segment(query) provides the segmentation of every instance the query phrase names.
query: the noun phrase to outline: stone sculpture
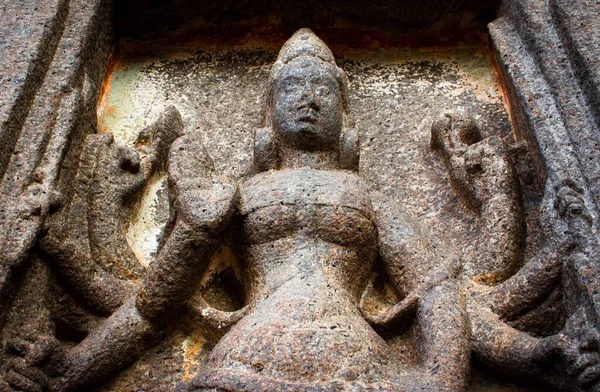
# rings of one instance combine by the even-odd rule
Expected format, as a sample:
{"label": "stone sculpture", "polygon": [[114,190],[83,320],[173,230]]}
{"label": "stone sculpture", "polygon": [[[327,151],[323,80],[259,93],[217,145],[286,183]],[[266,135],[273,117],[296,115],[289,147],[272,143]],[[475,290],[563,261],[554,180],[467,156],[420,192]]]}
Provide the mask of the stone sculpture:
{"label": "stone sculpture", "polygon": [[[559,211],[571,235],[521,267],[523,224],[518,184],[506,145],[496,138],[482,140],[471,118],[450,113],[433,124],[432,148],[440,152],[455,190],[470,209],[483,216],[486,238],[481,241],[482,262],[476,271],[461,275],[461,262],[447,246],[413,221],[403,210],[371,187],[358,175],[359,135],[352,127],[345,73],[337,66],[330,49],[309,30],[301,29],[284,45],[270,73],[265,124],[255,135],[254,176],[239,184],[217,173],[200,141],[182,133],[183,124],[175,108],[169,108],[157,123],[141,134],[136,150],[117,147],[110,136],[88,136],[70,204],[61,206],[47,221],[38,243],[63,281],[95,315],[80,318],[71,328],[87,336],[72,347],[60,346],[48,325],[45,333],[15,333],[7,345],[9,351],[2,389],[29,391],[59,391],[86,390],[132,362],[176,325],[213,253],[225,240],[230,242],[242,265],[245,306],[231,313],[202,305],[201,317],[225,331],[194,380],[178,385],[181,391],[466,391],[472,350],[490,366],[515,374],[533,375],[553,386],[576,390],[596,388],[598,344],[594,309],[573,298],[565,298],[568,316],[562,333],[538,339],[510,325],[511,316],[532,308],[561,281],[565,288],[582,283],[579,271],[588,259],[590,222],[576,187],[569,183],[548,194],[547,204]],[[155,259],[147,270],[139,267],[120,230],[131,201],[158,167],[167,163],[172,212]],[[402,300],[381,314],[370,314],[360,300],[376,262],[380,262]],[[401,355],[383,339],[384,335],[402,335],[413,349]]]}
{"label": "stone sculpture", "polygon": [[[481,214],[488,237],[481,242],[485,245],[492,244],[490,257],[482,250],[481,266],[486,273],[465,284],[474,353],[488,365],[512,375],[538,378],[538,382],[565,390],[600,390],[600,358],[596,308],[592,303],[586,304],[581,292],[596,286],[593,280],[597,275],[592,256],[597,254],[591,227],[591,218],[585,206],[581,190],[572,182],[561,183],[556,192],[546,190],[546,214],[558,214],[553,218],[545,218],[555,226],[548,228],[541,252],[533,256],[517,273],[516,268],[520,263],[517,257],[524,252],[519,242],[524,235],[517,180],[507,144],[495,136],[482,140],[478,129],[473,120],[463,113],[445,113],[432,126],[432,148],[440,151],[453,186],[466,205]],[[546,330],[527,333],[528,328],[535,323],[545,323]],[[556,324],[560,330],[549,330]],[[548,311],[542,308],[556,308]]]}
{"label": "stone sculpture", "polygon": [[[411,222],[401,211],[372,189],[355,173],[358,167],[358,138],[349,118],[346,75],[336,65],[330,50],[310,30],[300,30],[287,42],[273,68],[269,83],[269,111],[264,128],[257,132],[255,153],[256,175],[239,186],[216,174],[200,142],[183,135],[173,143],[169,157],[168,173],[174,213],[157,256],[136,289],[121,283],[140,273],[126,268],[106,279],[98,274],[74,270],[77,264],[88,265],[95,252],[83,256],[72,238],[64,238],[68,231],[52,225],[41,241],[41,248],[52,257],[69,284],[99,311],[111,315],[54,364],[58,375],[47,380],[29,359],[37,349],[21,351],[25,359],[14,361],[6,379],[13,386],[49,385],[50,390],[72,390],[89,386],[136,358],[167,325],[176,322],[182,304],[189,298],[210,257],[227,234],[236,238],[243,265],[246,304],[240,311],[229,313],[211,309],[205,313],[230,328],[211,353],[202,372],[183,390],[366,390],[374,387],[389,390],[465,390],[469,351],[466,315],[455,278],[459,263],[443,246]],[[378,252],[398,290],[407,295],[404,300],[383,315],[361,314],[360,300]],[[119,187],[121,200],[140,186],[151,167],[151,160],[165,148],[158,147],[139,162],[136,154],[125,149],[101,147],[98,170],[108,170],[100,164],[106,155],[119,164],[114,168],[137,180],[137,186]],[[403,364],[374,329],[409,327],[419,355]],[[177,114],[170,112],[157,127],[172,131],[151,134],[152,144],[167,145],[178,132]],[[91,231],[99,235],[94,244],[111,242],[115,224],[106,224]],[[101,195],[118,195],[108,184],[97,184]],[[127,263],[108,261],[116,270]],[[114,257],[127,258],[121,246]],[[95,150],[96,138],[88,143],[88,149]],[[99,138],[99,144],[110,144],[110,138]]]}

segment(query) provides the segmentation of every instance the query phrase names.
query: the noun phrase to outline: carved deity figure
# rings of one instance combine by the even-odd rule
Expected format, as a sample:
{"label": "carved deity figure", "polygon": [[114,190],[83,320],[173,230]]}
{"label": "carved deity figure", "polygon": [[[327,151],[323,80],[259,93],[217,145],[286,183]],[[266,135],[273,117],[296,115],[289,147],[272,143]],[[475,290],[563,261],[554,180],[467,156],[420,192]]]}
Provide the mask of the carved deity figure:
{"label": "carved deity figure", "polygon": [[[227,237],[239,255],[245,303],[239,311],[225,312],[206,306],[202,314],[227,331],[208,356],[200,373],[190,382],[179,385],[182,391],[344,391],[348,390],[463,391],[467,385],[470,351],[465,308],[456,279],[459,262],[439,241],[417,225],[396,205],[371,187],[357,174],[359,145],[349,112],[346,74],[336,64],[330,49],[308,29],[301,29],[284,45],[269,76],[267,112],[264,127],[255,133],[255,175],[239,185],[216,173],[200,141],[185,134],[173,142],[168,159],[168,176],[173,212],[155,259],[146,271],[122,274],[122,280],[83,270],[81,265],[94,265],[93,256],[78,254],[58,228],[50,228],[40,242],[42,250],[53,258],[61,276],[95,308],[109,317],[99,322],[80,343],[58,355],[53,352],[54,372],[35,365],[43,361],[32,360],[34,351],[45,352],[38,342],[20,351],[25,360],[15,361],[6,379],[16,389],[65,391],[86,389],[133,361],[178,319],[213,254]],[[403,300],[382,314],[370,314],[361,307],[361,297],[378,258]],[[406,334],[413,345],[412,354],[401,356],[381,337],[380,332]],[[148,158],[124,157],[119,168],[133,174],[150,165]],[[162,126],[181,127],[177,113],[169,112]],[[140,284],[120,284],[133,278]]]}
{"label": "carved deity figure", "polygon": [[[600,360],[596,290],[600,273],[593,256],[599,253],[580,189],[568,182],[546,192],[545,211],[557,213],[553,235],[532,260],[523,260],[525,231],[519,184],[507,145],[495,135],[483,140],[473,120],[464,114],[447,113],[433,123],[431,148],[439,153],[458,197],[481,221],[481,237],[468,249],[478,259],[467,265],[395,203],[372,187],[359,174],[359,141],[349,108],[348,81],[327,46],[308,29],[301,29],[285,43],[270,73],[263,127],[254,134],[254,175],[237,182],[217,173],[199,138],[183,133],[183,123],[177,109],[170,107],[153,126],[141,132],[135,149],[117,146],[111,135],[91,135],[85,140],[73,189],[47,220],[35,250],[50,266],[34,261],[31,271],[49,286],[49,304],[39,304],[25,277],[22,304],[39,309],[20,321],[22,327],[2,330],[5,343],[0,391],[65,391],[90,390],[130,364],[179,325],[185,313],[201,321],[215,342],[195,377],[178,383],[179,391],[463,391],[467,389],[472,350],[485,365],[512,375],[531,377],[550,386],[573,391],[600,390]],[[162,169],[167,172],[171,209],[155,258],[147,268],[140,265],[122,234],[133,204],[153,174]],[[236,311],[219,310],[194,296],[214,254],[226,243],[238,259],[243,293],[242,306]],[[401,300],[378,314],[365,305],[366,290],[374,271],[383,271]]]}

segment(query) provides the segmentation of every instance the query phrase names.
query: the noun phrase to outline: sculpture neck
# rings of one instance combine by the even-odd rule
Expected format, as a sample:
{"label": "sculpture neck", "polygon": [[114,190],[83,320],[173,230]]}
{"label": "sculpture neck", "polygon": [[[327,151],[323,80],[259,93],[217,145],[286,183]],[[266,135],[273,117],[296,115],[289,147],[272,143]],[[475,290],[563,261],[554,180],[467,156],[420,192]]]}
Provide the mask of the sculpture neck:
{"label": "sculpture neck", "polygon": [[339,151],[306,151],[290,148],[286,146],[280,146],[280,160],[282,169],[292,169],[304,167],[307,167],[320,170],[339,170]]}

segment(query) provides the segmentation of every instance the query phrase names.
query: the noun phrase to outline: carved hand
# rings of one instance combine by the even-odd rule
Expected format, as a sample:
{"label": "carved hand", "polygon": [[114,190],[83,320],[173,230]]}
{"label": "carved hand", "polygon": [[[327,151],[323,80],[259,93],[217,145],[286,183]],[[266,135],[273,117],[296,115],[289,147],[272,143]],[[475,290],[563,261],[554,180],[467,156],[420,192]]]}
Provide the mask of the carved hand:
{"label": "carved hand", "polygon": [[178,219],[182,220],[195,231],[206,233],[210,236],[218,235],[228,224],[234,211],[237,192],[237,185],[226,176],[216,174],[211,161],[203,145],[197,137],[186,135],[175,141],[170,152],[168,170],[169,185],[171,190]]}
{"label": "carved hand", "polygon": [[61,371],[60,367],[64,364],[64,354],[60,348],[58,342],[54,337],[46,336],[33,338],[27,337],[19,337],[11,339],[7,344],[9,358],[6,363],[4,371],[4,384],[0,383],[0,388],[1,392],[8,391],[39,392],[39,391],[53,390],[54,381],[60,376]]}
{"label": "carved hand", "polygon": [[165,168],[172,143],[179,137],[183,135],[184,124],[179,111],[173,106],[169,106],[164,111],[156,122],[143,130],[138,136],[136,143],[136,147],[142,154],[142,162],[143,170],[150,173],[151,171]]}
{"label": "carved hand", "polygon": [[558,187],[554,204],[560,216],[568,222],[570,227],[583,229],[592,225],[591,217],[583,199],[583,192],[577,185],[570,181],[565,181],[565,183]]}
{"label": "carved hand", "polygon": [[516,186],[513,176],[511,163],[507,156],[501,141],[496,135],[483,139],[477,126],[473,119],[465,113],[459,112],[448,112],[443,114],[433,123],[431,131],[431,148],[439,152],[449,174],[451,184],[466,205],[475,211],[480,212],[481,205],[499,193],[514,193]]}
{"label": "carved hand", "polygon": [[554,359],[559,359],[564,365],[567,375],[575,381],[578,387],[584,390],[596,390],[600,388],[600,335],[598,331],[585,314],[582,307],[567,320],[565,327],[561,333],[540,340],[539,344],[533,349],[532,357],[539,363],[550,362]]}
{"label": "carved hand", "polygon": [[505,145],[496,135],[482,140],[479,130],[473,119],[465,113],[455,112],[442,114],[433,124],[431,131],[431,148],[439,152],[447,171],[452,187],[466,206],[480,216],[482,237],[477,243],[477,248],[473,253],[478,255],[478,259],[472,262],[473,275],[482,283],[493,284],[504,280],[512,274],[519,263],[520,250],[522,243],[523,216],[515,170]]}

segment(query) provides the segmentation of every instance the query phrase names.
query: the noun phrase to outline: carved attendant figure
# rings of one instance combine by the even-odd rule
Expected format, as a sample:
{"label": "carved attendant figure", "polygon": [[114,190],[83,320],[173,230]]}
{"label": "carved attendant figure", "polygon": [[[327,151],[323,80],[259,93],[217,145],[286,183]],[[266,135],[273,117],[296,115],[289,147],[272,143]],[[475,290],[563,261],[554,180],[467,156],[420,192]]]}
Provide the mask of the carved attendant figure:
{"label": "carved attendant figure", "polygon": [[[464,305],[455,279],[459,261],[380,193],[374,191],[358,174],[358,138],[349,118],[346,74],[336,65],[331,51],[308,29],[299,30],[283,47],[269,77],[268,111],[264,128],[255,133],[255,176],[238,186],[215,173],[200,143],[184,135],[173,143],[168,170],[174,214],[156,259],[150,266],[137,293],[123,300],[123,304],[66,355],[64,373],[48,381],[50,390],[63,391],[85,388],[135,359],[167,325],[173,322],[197,284],[209,260],[226,234],[230,232],[240,254],[246,305],[238,311],[229,313],[207,308],[204,315],[230,328],[213,349],[199,375],[181,389],[192,391],[358,391],[375,390],[398,391],[465,391],[471,354]],[[361,297],[378,256],[403,300],[383,314],[371,315],[361,309]],[[376,331],[387,330],[391,333],[404,333],[415,348],[401,359]],[[15,368],[12,374],[32,381],[32,368]]]}
{"label": "carved attendant figure", "polygon": [[466,206],[477,212],[484,228],[479,243],[474,279],[469,282],[464,274],[474,354],[481,361],[499,371],[562,390],[577,391],[600,391],[600,339],[595,293],[600,275],[595,257],[598,253],[598,243],[592,228],[592,220],[584,202],[583,191],[572,180],[564,179],[552,187],[552,181],[548,180],[543,204],[546,226],[544,241],[540,251],[528,260],[524,261],[524,226],[517,180],[506,144],[494,135],[483,140],[473,119],[460,112],[449,112],[441,116],[432,125],[432,147],[439,152],[449,175],[451,184]]}

